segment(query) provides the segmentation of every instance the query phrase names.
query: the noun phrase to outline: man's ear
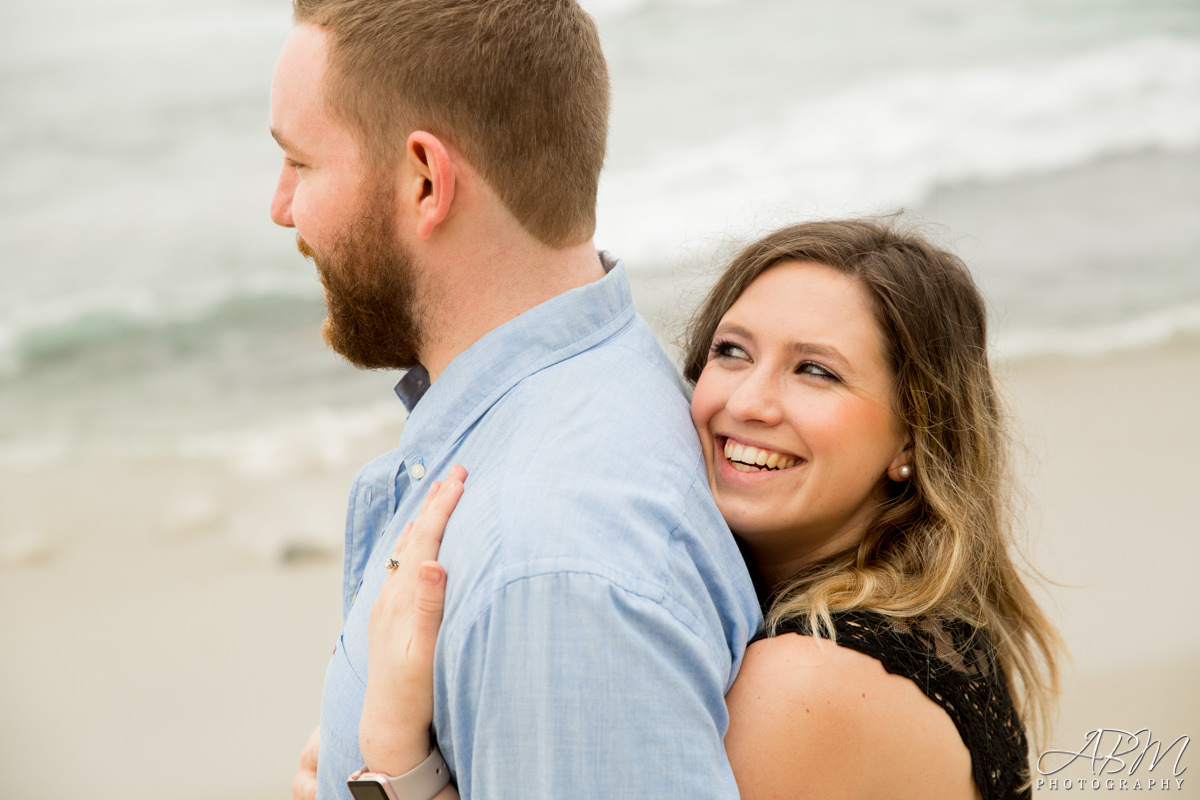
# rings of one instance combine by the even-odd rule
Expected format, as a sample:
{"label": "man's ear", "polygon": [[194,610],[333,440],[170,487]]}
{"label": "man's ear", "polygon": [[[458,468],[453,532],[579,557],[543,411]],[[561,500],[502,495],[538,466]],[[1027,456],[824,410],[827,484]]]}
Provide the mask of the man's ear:
{"label": "man's ear", "polygon": [[455,176],[451,156],[444,144],[436,136],[424,131],[416,131],[409,136],[406,143],[405,156],[409,166],[408,184],[402,188],[406,195],[404,199],[416,212],[416,235],[422,239],[429,239],[437,226],[447,218],[454,198],[455,188]]}

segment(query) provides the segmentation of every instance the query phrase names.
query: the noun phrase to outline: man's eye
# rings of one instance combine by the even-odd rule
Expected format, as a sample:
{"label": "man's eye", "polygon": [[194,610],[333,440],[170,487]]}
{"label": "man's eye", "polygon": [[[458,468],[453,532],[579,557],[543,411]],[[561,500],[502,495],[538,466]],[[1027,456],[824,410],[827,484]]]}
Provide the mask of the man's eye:
{"label": "man's eye", "polygon": [[305,165],[290,158],[285,158],[285,162],[288,167],[297,169],[305,166]]}

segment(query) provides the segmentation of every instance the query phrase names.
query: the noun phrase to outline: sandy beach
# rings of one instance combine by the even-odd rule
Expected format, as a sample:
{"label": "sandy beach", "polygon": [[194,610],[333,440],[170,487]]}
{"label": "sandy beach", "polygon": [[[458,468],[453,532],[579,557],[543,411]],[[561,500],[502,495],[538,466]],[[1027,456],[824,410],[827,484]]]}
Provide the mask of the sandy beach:
{"label": "sandy beach", "polygon": [[[1030,523],[1036,540],[1035,563],[1060,585],[1049,592],[1075,663],[1066,673],[1059,721],[1050,747],[1078,751],[1085,747],[1087,732],[1099,729],[1148,730],[1166,747],[1181,736],[1194,736],[1200,728],[1200,694],[1194,683],[1200,671],[1200,632],[1188,619],[1200,601],[1194,566],[1200,554],[1191,467],[1200,448],[1200,432],[1191,421],[1200,387],[1200,345],[1190,342],[1092,360],[1049,360],[1015,368],[1009,378],[1029,448]],[[1137,755],[1127,755],[1124,773],[1103,776],[1100,791],[1124,795],[1118,780],[1142,778],[1142,789],[1148,791],[1147,779],[1170,777],[1178,747],[1150,774],[1145,761],[1133,777],[1127,769]],[[1056,792],[1045,786],[1038,796],[1055,797],[1068,790],[1063,779],[1086,778],[1092,791],[1093,770],[1118,768],[1081,759],[1054,776],[1061,780]],[[1186,773],[1172,797],[1200,797],[1200,787]],[[1182,771],[1195,759],[1195,750],[1187,751],[1179,765]],[[1118,779],[1116,790],[1104,789],[1107,776]]]}
{"label": "sandy beach", "polygon": [[[67,467],[5,468],[0,481],[0,628],[11,647],[0,663],[0,796],[25,798],[60,797],[64,787],[85,787],[94,798],[286,798],[298,751],[317,718],[323,669],[339,627],[340,535],[344,496],[357,465],[389,446],[401,427],[396,424],[349,439],[337,457],[298,463],[268,478],[207,455],[83,459]],[[1079,751],[1094,729],[1148,730],[1165,745],[1200,731],[1200,634],[1187,617],[1200,603],[1194,565],[1200,561],[1191,466],[1200,447],[1200,429],[1190,420],[1200,391],[1200,341],[1181,342],[1089,360],[1046,359],[1003,368],[1028,449],[1025,467],[1034,562],[1060,585],[1047,592],[1076,661],[1067,671],[1054,748]],[[1179,747],[1152,772],[1093,777],[1091,760],[1080,759],[1056,774],[1058,788],[1043,787],[1038,796],[1056,797],[1081,778],[1100,780],[1100,792],[1107,777],[1143,780],[1169,778]],[[1189,771],[1170,797],[1200,797]],[[1195,751],[1186,751],[1179,769],[1188,767]]]}

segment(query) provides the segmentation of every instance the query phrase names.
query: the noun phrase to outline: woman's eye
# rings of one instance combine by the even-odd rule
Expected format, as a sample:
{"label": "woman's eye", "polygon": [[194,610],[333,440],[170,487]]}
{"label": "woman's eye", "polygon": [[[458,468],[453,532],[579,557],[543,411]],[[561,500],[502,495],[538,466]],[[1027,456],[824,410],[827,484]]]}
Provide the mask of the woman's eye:
{"label": "woman's eye", "polygon": [[711,358],[732,358],[745,359],[749,357],[744,349],[737,345],[730,342],[715,341],[712,345],[710,349]]}
{"label": "woman's eye", "polygon": [[305,165],[290,158],[285,158],[285,163],[289,168],[298,169],[304,167]]}
{"label": "woman's eye", "polygon": [[837,375],[815,362],[807,361],[800,364],[797,370],[798,373],[811,375],[837,381],[839,379]]}

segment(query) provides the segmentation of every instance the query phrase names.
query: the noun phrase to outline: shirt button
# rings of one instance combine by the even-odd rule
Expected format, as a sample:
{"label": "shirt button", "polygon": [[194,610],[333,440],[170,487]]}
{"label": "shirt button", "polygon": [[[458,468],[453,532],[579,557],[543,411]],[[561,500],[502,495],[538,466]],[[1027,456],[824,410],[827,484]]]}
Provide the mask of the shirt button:
{"label": "shirt button", "polygon": [[421,464],[415,464],[409,471],[413,479],[420,480],[425,476],[426,472],[425,467]]}

